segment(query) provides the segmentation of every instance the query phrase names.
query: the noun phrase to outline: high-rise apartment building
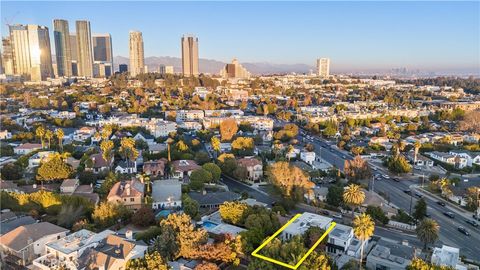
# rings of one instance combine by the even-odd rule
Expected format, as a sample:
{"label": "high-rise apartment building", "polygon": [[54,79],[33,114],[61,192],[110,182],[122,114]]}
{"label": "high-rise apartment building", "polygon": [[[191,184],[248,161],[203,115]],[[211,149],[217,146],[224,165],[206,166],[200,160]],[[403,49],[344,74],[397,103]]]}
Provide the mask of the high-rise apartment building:
{"label": "high-rise apartment building", "polygon": [[65,76],[69,77],[73,75],[72,70],[71,48],[70,41],[69,25],[67,20],[56,19],[53,21],[54,27],[54,38],[56,58],[57,71],[57,75],[60,77]]}
{"label": "high-rise apartment building", "polygon": [[94,64],[94,71],[95,69],[94,75],[97,77],[110,77],[113,73],[113,57],[112,40],[110,34],[93,34],[93,42]]}
{"label": "high-rise apartment building", "polygon": [[320,58],[318,59],[317,60],[317,75],[321,77],[325,78],[329,77],[330,73],[329,71],[330,63],[330,59],[328,58]]}
{"label": "high-rise apartment building", "polygon": [[226,64],[224,68],[220,71],[220,76],[227,79],[230,78],[234,78],[238,79],[245,78],[249,78],[251,74],[239,63],[237,59],[233,59],[231,64]]}
{"label": "high-rise apartment building", "polygon": [[129,56],[130,64],[129,66],[130,76],[134,77],[140,74],[144,73],[144,69],[145,65],[144,60],[144,50],[143,37],[141,32],[137,31],[130,31],[129,35]]}
{"label": "high-rise apartment building", "polygon": [[76,21],[76,28],[77,50],[77,58],[78,72],[78,76],[87,77],[93,77],[93,60],[92,43],[90,23],[89,21]]}
{"label": "high-rise apartment building", "polygon": [[74,34],[70,34],[70,39],[71,55],[72,76],[78,76],[78,66],[77,47],[77,38],[75,32]]}
{"label": "high-rise apartment building", "polygon": [[121,73],[128,72],[128,65],[126,64],[120,64],[119,67],[119,72]]}
{"label": "high-rise apartment building", "polygon": [[53,77],[50,40],[48,27],[36,25],[9,25],[10,37],[13,59],[14,74],[21,75],[33,81],[42,81],[49,77]]}
{"label": "high-rise apartment building", "polygon": [[158,72],[161,74],[174,74],[174,67],[170,65],[165,65],[161,64],[163,65],[159,65]]}
{"label": "high-rise apartment building", "polygon": [[199,76],[199,66],[198,43],[198,38],[193,36],[183,36],[181,40],[182,56],[182,71],[184,76]]}

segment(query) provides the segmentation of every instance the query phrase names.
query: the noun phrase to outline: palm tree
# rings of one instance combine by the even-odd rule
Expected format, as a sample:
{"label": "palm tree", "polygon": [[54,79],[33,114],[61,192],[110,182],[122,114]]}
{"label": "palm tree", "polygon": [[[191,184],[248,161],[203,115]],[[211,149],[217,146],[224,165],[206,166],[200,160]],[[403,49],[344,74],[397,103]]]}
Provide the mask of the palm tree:
{"label": "palm tree", "polygon": [[289,145],[286,152],[287,152],[288,161],[290,161],[291,157],[291,154],[293,154],[295,149],[292,145]]}
{"label": "palm tree", "polygon": [[365,198],[365,194],[360,186],[355,184],[352,184],[345,188],[345,189],[343,193],[343,201],[348,205],[352,206],[352,219],[355,207],[360,205],[364,202]]}
{"label": "palm tree", "polygon": [[58,140],[58,143],[62,152],[63,152],[63,143],[64,133],[63,129],[59,128],[56,130],[56,134],[55,134]]}
{"label": "palm tree", "polygon": [[438,238],[439,232],[439,228],[440,228],[438,224],[435,220],[429,218],[423,219],[416,228],[416,232],[417,236],[424,244],[424,250],[426,250],[428,244],[434,243]]}
{"label": "palm tree", "polygon": [[219,138],[214,136],[211,138],[211,142],[212,148],[215,152],[215,153],[217,156],[221,149],[221,143],[219,139],[217,139]]}
{"label": "palm tree", "polygon": [[360,270],[362,266],[362,264],[363,253],[365,242],[374,234],[375,224],[371,217],[367,214],[363,213],[360,215],[355,217],[353,221],[353,229],[355,237],[361,241],[362,241],[361,249],[360,264]]}
{"label": "palm tree", "polygon": [[51,146],[51,139],[52,139],[54,135],[52,131],[51,130],[47,130],[45,133],[45,138],[47,139],[48,143],[48,147],[50,150]]}
{"label": "palm tree", "polygon": [[39,126],[36,130],[36,136],[41,140],[42,148],[44,148],[44,141],[43,139],[45,135],[45,130],[43,126]]}
{"label": "palm tree", "polygon": [[414,161],[415,165],[417,161],[417,157],[420,147],[421,149],[421,145],[420,141],[415,141],[414,146]]}
{"label": "palm tree", "polygon": [[171,145],[174,141],[173,139],[169,138],[166,141],[167,145],[168,155],[168,161],[171,162]]}

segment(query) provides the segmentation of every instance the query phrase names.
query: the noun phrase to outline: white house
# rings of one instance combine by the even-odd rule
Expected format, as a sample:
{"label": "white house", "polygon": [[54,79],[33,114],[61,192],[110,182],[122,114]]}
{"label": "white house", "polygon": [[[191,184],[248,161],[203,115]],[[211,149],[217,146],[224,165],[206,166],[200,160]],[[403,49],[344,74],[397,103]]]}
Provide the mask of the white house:
{"label": "white house", "polygon": [[83,142],[91,137],[95,134],[96,130],[94,127],[82,127],[74,132],[73,138],[75,142],[76,141]]}
{"label": "white house", "polygon": [[118,163],[119,164],[115,167],[115,171],[116,173],[127,174],[132,174],[137,173],[137,165],[136,161],[130,162],[132,161],[125,162],[127,161],[122,161]]}
{"label": "white house", "polygon": [[63,180],[61,185],[60,188],[60,192],[63,193],[72,194],[76,190],[79,185],[79,179],[75,179],[67,179]]}
{"label": "white house", "polygon": [[467,166],[467,159],[459,155],[455,155],[448,153],[434,151],[428,153],[430,157],[434,159],[454,166],[457,168],[461,169]]}
{"label": "white house", "polygon": [[460,258],[459,252],[460,252],[459,248],[452,247],[444,245],[443,244],[442,248],[435,247],[432,253],[431,262],[433,264],[441,266],[451,267],[458,270],[467,269],[465,266],[458,264],[461,263]]}
{"label": "white house", "polygon": [[30,153],[34,151],[42,149],[42,145],[40,144],[25,143],[14,148],[14,154],[19,155],[25,155]]}
{"label": "white house", "polygon": [[311,227],[318,227],[324,230],[328,228],[333,220],[331,218],[322,216],[314,213],[305,212],[291,224],[283,231],[281,235],[284,240],[290,240],[293,236],[298,235],[302,235]]}
{"label": "white house", "polygon": [[182,194],[181,189],[181,183],[179,180],[171,179],[169,180],[157,180],[152,183],[152,209],[176,208],[180,208],[182,206],[181,195]]}
{"label": "white house", "polygon": [[52,151],[40,151],[29,158],[28,163],[28,168],[33,168],[38,166],[43,162],[44,162],[48,161],[50,156],[56,152]]}
{"label": "white house", "polygon": [[342,254],[346,253],[354,238],[353,229],[352,227],[337,223],[333,230],[332,230],[328,236],[327,251],[332,254]]}
{"label": "white house", "polygon": [[478,152],[460,151],[455,151],[453,150],[449,152],[449,153],[455,156],[457,156],[465,159],[467,164],[466,166],[471,167],[475,164],[480,165],[480,153]]}
{"label": "white house", "polygon": [[300,159],[306,163],[312,166],[312,168],[315,160],[315,156],[316,156],[315,152],[303,151],[301,151],[300,154]]}
{"label": "white house", "polygon": [[155,144],[155,139],[152,135],[146,134],[139,132],[133,138],[135,141],[140,140],[146,142],[149,146]]}
{"label": "white house", "polygon": [[3,130],[1,131],[0,132],[0,140],[4,140],[11,139],[12,137],[11,131],[10,133],[8,130]]}

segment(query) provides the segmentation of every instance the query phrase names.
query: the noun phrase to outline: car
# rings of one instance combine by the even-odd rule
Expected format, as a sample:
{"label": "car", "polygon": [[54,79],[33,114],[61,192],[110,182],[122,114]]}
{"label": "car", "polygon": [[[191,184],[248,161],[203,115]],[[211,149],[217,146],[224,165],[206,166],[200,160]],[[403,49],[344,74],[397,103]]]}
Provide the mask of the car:
{"label": "car", "polygon": [[460,226],[459,228],[458,226],[458,231],[459,231],[464,234],[468,236],[471,234],[465,229],[465,228]]}
{"label": "car", "polygon": [[466,221],[465,219],[465,222],[475,227],[478,227],[479,225],[476,221],[467,219]]}
{"label": "car", "polygon": [[425,217],[430,218],[431,216],[428,212],[427,214],[426,212]]}
{"label": "car", "polygon": [[472,216],[475,220],[479,220],[480,222],[480,215],[478,216],[475,214],[472,215]]}
{"label": "car", "polygon": [[443,214],[448,217],[452,219],[456,217],[455,216],[452,212],[444,212]]}
{"label": "car", "polygon": [[342,219],[343,218],[342,214],[336,213],[331,216],[338,219]]}
{"label": "car", "polygon": [[407,189],[409,190],[403,190],[403,192],[407,194],[411,194],[411,190]]}
{"label": "car", "polygon": [[383,174],[383,178],[388,179],[390,179],[389,175],[385,174],[384,176]]}
{"label": "car", "polygon": [[320,213],[325,216],[329,216],[330,215],[329,211],[325,210],[321,210]]}
{"label": "car", "polygon": [[446,203],[441,201],[437,201],[436,203],[444,207],[446,206]]}
{"label": "car", "polygon": [[421,198],[423,197],[423,195],[417,192],[415,194],[416,197]]}
{"label": "car", "polygon": [[400,182],[400,179],[396,177],[394,177],[393,180],[397,182]]}
{"label": "car", "polygon": [[375,166],[373,169],[374,171],[378,171],[378,170]]}

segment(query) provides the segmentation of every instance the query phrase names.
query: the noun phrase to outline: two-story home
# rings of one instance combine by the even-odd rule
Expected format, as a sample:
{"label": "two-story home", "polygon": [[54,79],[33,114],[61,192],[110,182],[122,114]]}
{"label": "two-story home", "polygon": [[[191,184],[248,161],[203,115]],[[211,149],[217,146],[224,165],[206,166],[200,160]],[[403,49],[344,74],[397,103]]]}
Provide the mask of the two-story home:
{"label": "two-story home", "polygon": [[14,154],[17,155],[25,155],[30,153],[34,151],[42,149],[42,145],[40,144],[24,143],[14,148]]}
{"label": "two-story home", "polygon": [[116,173],[125,174],[133,174],[137,173],[137,162],[135,161],[120,161],[114,169]]}
{"label": "two-story home", "polygon": [[82,127],[74,132],[73,139],[75,141],[83,142],[90,138],[95,134],[96,130],[94,127]]}
{"label": "two-story home", "polygon": [[104,172],[108,170],[111,163],[112,162],[107,162],[103,157],[101,153],[97,153],[99,154],[93,154],[90,156],[91,162],[91,166],[86,166],[85,170],[89,171],[93,171],[95,173],[99,173]]}
{"label": "two-story home", "polygon": [[172,177],[178,179],[186,179],[190,176],[193,171],[198,169],[201,168],[194,160],[176,160],[172,162],[172,169],[171,174],[172,172]]}
{"label": "two-story home", "polygon": [[305,151],[301,151],[300,154],[300,159],[306,163],[312,166],[312,167],[314,166],[315,156],[315,152]]}
{"label": "two-story home", "polygon": [[163,177],[165,174],[165,168],[167,163],[167,159],[161,158],[163,159],[156,160],[152,160],[144,162],[143,167],[143,172],[147,175],[154,177]]}
{"label": "two-story home", "polygon": [[33,259],[46,253],[45,244],[52,241],[59,239],[67,234],[69,230],[48,222],[42,222],[21,226],[1,236],[0,237],[0,253],[4,262],[9,262],[18,265],[25,266],[31,263]]}
{"label": "two-story home", "polygon": [[238,159],[237,162],[238,166],[242,166],[243,167],[247,170],[248,174],[248,178],[250,181],[257,182],[261,181],[263,176],[263,166],[262,161],[257,159],[253,157],[246,157],[244,158]]}
{"label": "two-story home", "polygon": [[176,208],[180,208],[182,205],[181,194],[182,196],[182,191],[181,187],[182,185],[180,181],[176,179],[169,180],[157,180],[152,183],[152,209]]}
{"label": "two-story home", "polygon": [[123,181],[115,183],[111,189],[107,197],[108,202],[118,203],[122,203],[128,208],[136,210],[140,209],[143,204],[144,195],[145,193],[144,188],[144,184],[134,178],[128,181]]}

